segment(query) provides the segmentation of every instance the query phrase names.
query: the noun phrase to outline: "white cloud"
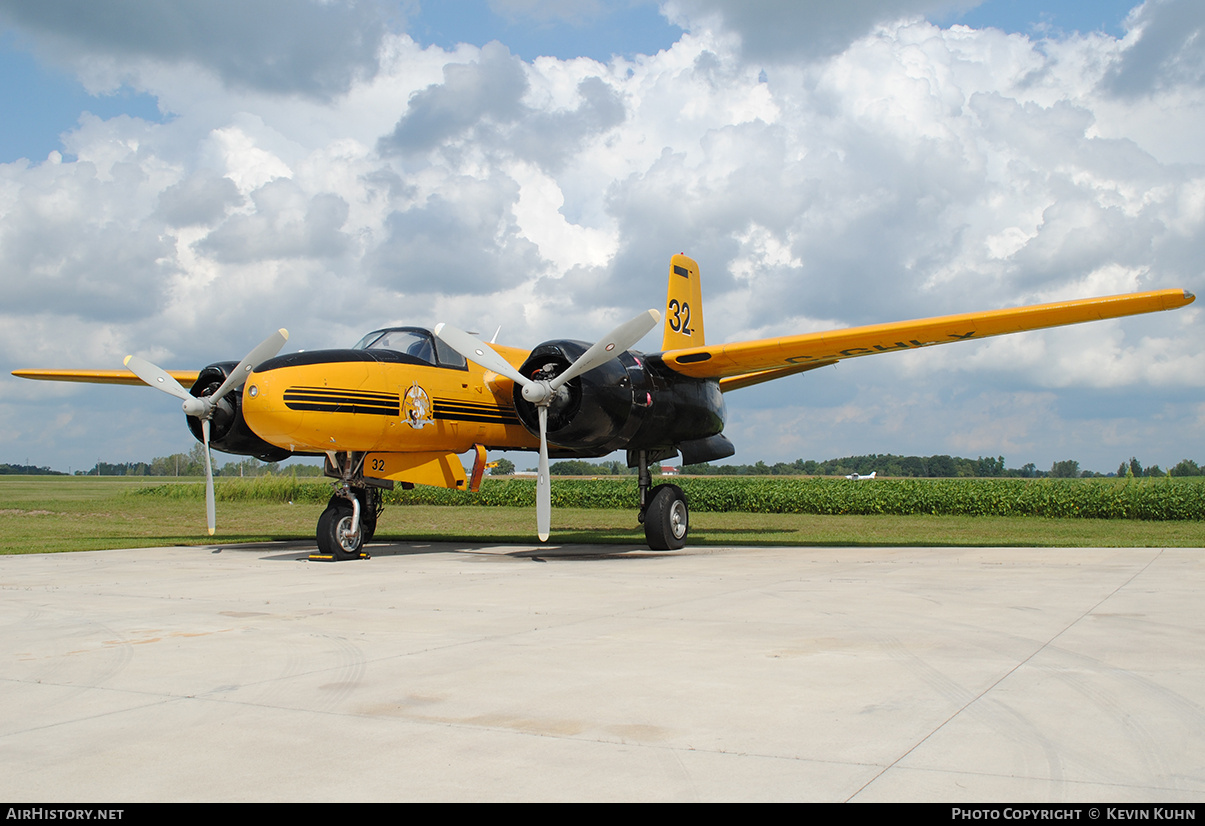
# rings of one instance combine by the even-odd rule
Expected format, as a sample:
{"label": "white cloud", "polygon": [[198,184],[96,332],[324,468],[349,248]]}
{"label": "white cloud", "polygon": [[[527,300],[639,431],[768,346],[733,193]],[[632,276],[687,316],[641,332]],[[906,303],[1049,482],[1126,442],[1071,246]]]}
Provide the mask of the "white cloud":
{"label": "white cloud", "polygon": [[1,0],[0,18],[36,37],[41,51],[57,62],[77,69],[93,89],[115,87],[126,81],[138,82],[140,76],[160,65],[199,68],[220,77],[228,86],[329,99],[346,91],[355,81],[376,72],[378,47],[386,29],[379,4],[354,0],[175,0],[169,4],[145,0],[114,0],[101,4],[80,0],[57,0],[51,3],[29,3],[18,0]]}

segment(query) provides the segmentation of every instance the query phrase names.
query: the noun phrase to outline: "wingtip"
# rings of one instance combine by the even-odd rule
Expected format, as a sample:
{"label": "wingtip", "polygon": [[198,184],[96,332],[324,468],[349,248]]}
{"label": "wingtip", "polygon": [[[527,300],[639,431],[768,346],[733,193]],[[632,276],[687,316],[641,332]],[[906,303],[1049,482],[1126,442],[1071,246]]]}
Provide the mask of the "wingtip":
{"label": "wingtip", "polygon": [[1191,292],[1186,289],[1183,292],[1186,303],[1192,303],[1195,299],[1195,295]]}

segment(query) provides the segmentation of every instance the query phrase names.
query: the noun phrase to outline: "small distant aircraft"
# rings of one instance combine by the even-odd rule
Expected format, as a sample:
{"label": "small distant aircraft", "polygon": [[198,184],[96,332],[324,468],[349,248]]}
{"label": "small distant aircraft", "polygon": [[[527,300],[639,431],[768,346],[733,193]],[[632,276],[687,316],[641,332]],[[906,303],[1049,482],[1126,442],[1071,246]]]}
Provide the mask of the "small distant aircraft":
{"label": "small distant aircraft", "polygon": [[857,481],[864,481],[876,479],[877,471],[873,471],[868,475],[861,475],[856,472],[845,476],[846,479]]}
{"label": "small distant aircraft", "polygon": [[[124,360],[129,371],[19,370],[13,376],[45,380],[150,385],[180,399],[192,434],[205,445],[207,522],[210,535],[216,530],[210,448],[275,462],[294,455],[325,456],[325,474],[335,479],[334,494],[317,522],[318,549],[338,559],[357,558],[374,533],[382,506],[379,491],[418,484],[476,490],[487,466],[487,450],[538,450],[536,533],[543,542],[550,536],[551,504],[549,458],[594,458],[625,449],[628,466],[638,468],[639,516],[650,548],[664,550],[684,547],[690,518],[684,492],[674,484],[651,485],[650,466],[681,453],[683,465],[710,462],[733,455],[736,449],[723,434],[726,392],[830,365],[846,359],[1186,306],[1195,298],[1185,290],[1165,290],[965,314],[718,345],[705,343],[698,264],[681,253],[671,257],[661,351],[646,354],[630,349],[662,319],[657,309],[643,312],[593,344],[567,339],[550,340],[530,350],[488,344],[450,325],[387,328],[370,332],[351,348],[278,355],[288,337],[282,328],[251,351],[241,362],[218,362],[198,371],[166,371],[132,354]],[[471,451],[476,459],[469,479],[458,455]]]}

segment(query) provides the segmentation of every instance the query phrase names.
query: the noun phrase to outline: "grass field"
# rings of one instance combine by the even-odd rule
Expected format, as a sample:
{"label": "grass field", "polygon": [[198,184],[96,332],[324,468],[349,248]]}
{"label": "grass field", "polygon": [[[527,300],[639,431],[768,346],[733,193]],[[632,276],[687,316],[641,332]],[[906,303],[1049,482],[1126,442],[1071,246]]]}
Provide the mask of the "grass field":
{"label": "grass field", "polygon": [[[205,534],[204,504],[190,491],[183,497],[138,495],[134,491],[165,480],[136,477],[42,477],[2,476],[0,480],[0,553],[11,554],[280,540],[312,539],[322,504],[235,500],[218,502],[218,533],[212,539]],[[763,514],[691,512],[691,546],[772,545],[847,546],[1205,547],[1205,521],[1148,521],[1132,519],[1069,519],[1030,517]],[[387,508],[377,529],[377,539],[534,543],[534,509],[520,507],[410,505]],[[644,544],[634,509],[554,508],[552,544],[595,543]],[[195,489],[198,480],[180,480]]]}

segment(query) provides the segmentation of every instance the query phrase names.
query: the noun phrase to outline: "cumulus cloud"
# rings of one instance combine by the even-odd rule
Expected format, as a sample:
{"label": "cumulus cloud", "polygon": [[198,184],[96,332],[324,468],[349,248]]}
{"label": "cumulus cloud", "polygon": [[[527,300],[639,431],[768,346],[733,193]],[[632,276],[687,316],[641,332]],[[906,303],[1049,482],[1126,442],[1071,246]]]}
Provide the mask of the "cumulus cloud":
{"label": "cumulus cloud", "polygon": [[478,61],[445,65],[443,81],[413,95],[392,133],[380,139],[378,149],[385,155],[422,152],[438,147],[457,152],[466,142],[479,150],[518,157],[552,169],[558,168],[586,142],[621,124],[626,114],[621,95],[598,75],[586,77],[576,84],[573,109],[528,103],[530,86],[524,64],[501,44],[492,41],[481,50]]}
{"label": "cumulus cloud", "polygon": [[196,245],[197,250],[223,263],[243,263],[274,259],[303,258],[319,259],[338,256],[347,249],[348,239],[341,229],[349,214],[348,204],[333,193],[320,193],[309,198],[293,180],[279,177],[249,194],[254,210],[248,213],[232,215]]}
{"label": "cumulus cloud", "polygon": [[518,187],[511,178],[500,175],[482,180],[465,177],[444,182],[441,194],[432,195],[426,202],[409,209],[393,212],[387,219],[385,236],[365,261],[368,268],[378,282],[403,294],[439,293],[453,295],[501,291],[544,269],[534,245],[518,233],[512,209],[518,198]]}
{"label": "cumulus cloud", "polygon": [[522,62],[516,58],[500,43],[492,42],[482,49],[478,60],[468,63],[450,63],[444,67],[443,83],[433,85],[411,97],[407,111],[390,137],[381,139],[380,146],[383,152],[424,150],[461,137],[468,129],[485,121],[497,125],[514,122],[523,112],[520,102],[528,87]]}
{"label": "cumulus cloud", "polygon": [[1105,87],[1120,96],[1137,96],[1181,86],[1199,87],[1205,79],[1205,6],[1195,0],[1148,0],[1132,11],[1126,22],[1128,44],[1118,61],[1110,67],[1104,78]]}
{"label": "cumulus cloud", "polygon": [[739,37],[742,52],[750,59],[776,61],[800,59],[809,60],[827,58],[841,53],[854,41],[870,33],[877,25],[935,13],[962,10],[976,6],[982,0],[849,0],[839,3],[796,2],[791,0],[670,0],[666,4],[666,12],[673,21],[687,29],[710,27],[734,33]]}
{"label": "cumulus cloud", "polygon": [[173,65],[186,62],[216,73],[229,85],[328,98],[347,91],[357,78],[373,74],[377,68],[377,52],[386,31],[379,4],[362,0],[300,0],[177,0],[168,4],[149,0],[114,0],[104,3],[75,0],[30,3],[19,0],[1,0],[0,18],[37,39],[41,50],[57,62],[81,69],[97,57],[114,59],[120,67],[142,60]]}
{"label": "cumulus cloud", "polygon": [[159,195],[159,213],[168,225],[175,227],[216,224],[224,216],[229,208],[240,204],[243,200],[236,185],[230,178],[218,175],[212,170],[200,170],[184,180],[168,187]]}

